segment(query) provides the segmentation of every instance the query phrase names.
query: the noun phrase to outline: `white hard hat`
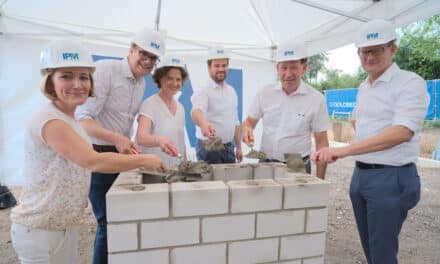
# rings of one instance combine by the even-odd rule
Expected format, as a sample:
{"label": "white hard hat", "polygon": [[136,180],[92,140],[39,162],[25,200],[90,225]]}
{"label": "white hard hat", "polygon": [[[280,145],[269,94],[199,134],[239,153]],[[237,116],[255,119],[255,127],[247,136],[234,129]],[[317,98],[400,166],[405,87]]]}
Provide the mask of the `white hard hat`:
{"label": "white hard hat", "polygon": [[153,54],[159,57],[163,55],[165,51],[165,39],[164,35],[157,31],[149,29],[144,28],[136,33],[131,42],[131,43],[136,45],[143,49],[144,50]]}
{"label": "white hard hat", "polygon": [[208,51],[207,60],[218,59],[229,59],[230,57],[229,51],[226,49],[222,47],[210,47]]}
{"label": "white hard hat", "polygon": [[390,42],[392,40],[396,39],[396,35],[394,26],[388,21],[380,19],[376,19],[368,22],[361,28],[355,44],[358,48],[383,44]]}
{"label": "white hard hat", "polygon": [[308,57],[308,55],[307,48],[305,44],[301,42],[294,42],[290,41],[279,45],[277,49],[276,56],[276,62],[291,61],[300,60]]}
{"label": "white hard hat", "polygon": [[51,41],[45,46],[41,52],[40,57],[40,71],[43,76],[47,69],[52,69],[66,67],[86,67],[91,68],[92,72],[96,69],[91,55],[89,50],[85,48],[81,42],[74,40],[68,39],[59,40],[61,39]]}
{"label": "white hard hat", "polygon": [[161,61],[157,64],[156,69],[163,67],[179,67],[184,69],[185,70],[186,70],[186,66],[182,58],[178,56],[174,55],[165,55],[159,60]]}

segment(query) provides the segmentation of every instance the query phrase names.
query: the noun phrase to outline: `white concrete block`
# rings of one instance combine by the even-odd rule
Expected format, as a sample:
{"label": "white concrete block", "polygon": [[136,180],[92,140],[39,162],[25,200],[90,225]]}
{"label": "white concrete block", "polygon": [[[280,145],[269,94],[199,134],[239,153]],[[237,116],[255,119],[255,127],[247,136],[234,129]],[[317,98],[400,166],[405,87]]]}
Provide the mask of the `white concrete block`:
{"label": "white concrete block", "polygon": [[216,244],[204,245],[188,247],[183,247],[175,248],[171,250],[171,264],[207,264],[205,263],[214,264],[226,264],[226,244],[224,243],[222,244]]}
{"label": "white concrete block", "polygon": [[246,264],[276,261],[278,257],[278,238],[274,238],[272,239],[268,239],[247,241],[237,242],[233,242],[229,244],[229,255],[228,259],[230,264]]}
{"label": "white concrete block", "polygon": [[137,231],[137,223],[130,223],[128,224],[111,224],[107,225],[107,234],[108,252],[116,252],[130,250],[135,250],[138,248]]}
{"label": "white concrete block", "polygon": [[297,208],[318,207],[327,206],[329,199],[329,182],[321,180],[315,177],[311,177],[305,183],[302,178],[301,181],[294,178],[282,178],[275,180],[284,186],[284,195],[283,208],[286,209]]}
{"label": "white concrete block", "polygon": [[204,217],[202,220],[202,243],[208,242],[227,241],[245,239],[249,239],[254,237],[255,223],[255,214],[250,214],[248,215],[235,215],[212,217]]}
{"label": "white concrete block", "polygon": [[324,257],[319,257],[315,258],[305,259],[303,261],[303,264],[324,264]]}
{"label": "white concrete block", "polygon": [[275,236],[296,234],[300,233],[304,233],[305,210],[288,210],[290,211],[285,211],[266,213],[257,213],[257,238],[264,237]]}
{"label": "white concrete block", "polygon": [[284,261],[274,262],[270,262],[270,264],[301,264],[301,260],[292,260],[290,261]]}
{"label": "white concrete block", "polygon": [[200,215],[223,214],[228,212],[229,200],[229,188],[223,181],[206,181],[202,182],[180,182],[171,184],[172,200],[171,211],[173,216],[189,216]]}
{"label": "white concrete block", "polygon": [[252,179],[253,175],[253,169],[251,165],[247,164],[212,164],[213,170],[213,180],[221,181],[240,180]]}
{"label": "white concrete block", "polygon": [[287,168],[286,164],[280,163],[272,163],[273,169],[274,179],[283,178],[287,177]]}
{"label": "white concrete block", "polygon": [[169,205],[168,198],[169,200],[168,184],[149,184],[147,185],[140,185],[146,188],[144,190],[136,191],[130,190],[130,185],[123,185],[113,186],[106,195],[107,213],[107,222],[123,221],[142,220],[169,217]]}
{"label": "white concrete block", "polygon": [[274,167],[269,164],[262,163],[260,164],[255,164],[254,169],[254,173],[253,171],[254,177],[252,178],[257,179],[273,179],[274,177]]}
{"label": "white concrete block", "polygon": [[282,203],[282,186],[270,179],[259,179],[257,180],[229,181],[228,184],[230,186],[231,194],[231,212],[235,213],[242,212],[264,211],[281,209]]}
{"label": "white concrete block", "polygon": [[145,222],[141,223],[141,249],[151,248],[173,246],[199,243],[199,218],[190,218],[192,219],[176,220],[165,220],[161,221]]}
{"label": "white concrete block", "polygon": [[163,249],[161,250],[141,251],[125,253],[115,254],[108,254],[108,260],[109,264],[142,264],[147,263],[164,264],[169,264],[169,249]]}
{"label": "white concrete block", "polygon": [[306,221],[306,232],[318,232],[325,231],[327,230],[328,216],[328,208],[323,208],[321,209],[308,209],[306,210],[307,214]]}
{"label": "white concrete block", "polygon": [[283,237],[281,239],[281,244],[280,259],[291,259],[311,257],[323,255],[325,250],[325,233],[310,234],[294,235],[295,236]]}

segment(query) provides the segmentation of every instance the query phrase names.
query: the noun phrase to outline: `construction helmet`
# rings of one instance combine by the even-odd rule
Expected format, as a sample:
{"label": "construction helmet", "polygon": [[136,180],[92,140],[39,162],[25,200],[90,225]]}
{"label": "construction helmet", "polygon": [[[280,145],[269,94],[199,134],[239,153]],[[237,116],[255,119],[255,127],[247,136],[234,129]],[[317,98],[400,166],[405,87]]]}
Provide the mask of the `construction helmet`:
{"label": "construction helmet", "polygon": [[305,43],[301,42],[297,42],[289,41],[284,43],[283,43],[278,46],[276,54],[276,62],[291,61],[300,60],[308,57],[307,47],[306,47]]}
{"label": "construction helmet", "polygon": [[230,58],[230,54],[229,51],[222,47],[212,47],[208,49],[208,51],[207,60],[218,59],[228,59]]}
{"label": "construction helmet", "polygon": [[376,19],[370,21],[363,25],[363,26],[360,30],[355,44],[357,48],[376,45],[385,44],[395,39],[396,39],[396,35],[394,26],[388,21],[381,19]]}
{"label": "construction helmet", "polygon": [[51,41],[45,46],[41,52],[40,57],[40,71],[43,76],[48,69],[52,69],[66,67],[85,67],[90,68],[91,72],[94,72],[95,66],[91,55],[89,50],[85,48],[81,42],[75,40],[59,39]]}
{"label": "construction helmet", "polygon": [[164,55],[163,58],[161,58],[159,63],[157,64],[156,69],[163,67],[177,67],[186,70],[186,66],[182,58],[178,56],[174,55]]}
{"label": "construction helmet", "polygon": [[145,28],[137,32],[133,38],[131,42],[131,43],[136,45],[143,49],[144,50],[153,54],[159,57],[163,55],[165,51],[165,41],[164,32],[162,35],[160,32],[153,30]]}

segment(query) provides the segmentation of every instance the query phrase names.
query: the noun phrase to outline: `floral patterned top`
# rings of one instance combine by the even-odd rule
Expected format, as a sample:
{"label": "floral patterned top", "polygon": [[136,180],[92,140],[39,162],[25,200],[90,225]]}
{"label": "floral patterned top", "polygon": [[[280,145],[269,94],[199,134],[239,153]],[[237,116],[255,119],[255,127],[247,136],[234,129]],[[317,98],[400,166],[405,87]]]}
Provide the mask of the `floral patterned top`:
{"label": "floral patterned top", "polygon": [[90,172],[83,168],[67,160],[50,148],[44,140],[42,136],[42,129],[47,122],[55,119],[62,120],[81,136],[89,142],[91,142],[86,133],[77,121],[62,112],[51,103],[48,103],[31,118],[26,131],[25,154],[24,175],[25,181],[18,206],[12,209],[11,214],[11,218],[12,222],[24,225],[31,228],[37,228],[51,230],[63,230],[70,226],[80,224],[87,201],[90,182]]}

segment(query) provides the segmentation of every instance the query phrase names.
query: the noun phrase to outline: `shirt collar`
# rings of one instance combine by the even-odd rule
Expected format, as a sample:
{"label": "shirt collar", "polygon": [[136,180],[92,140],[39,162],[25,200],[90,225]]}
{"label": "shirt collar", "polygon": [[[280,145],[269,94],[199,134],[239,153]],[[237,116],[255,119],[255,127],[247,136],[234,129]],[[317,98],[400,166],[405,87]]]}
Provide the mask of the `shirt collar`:
{"label": "shirt collar", "polygon": [[397,74],[398,70],[400,69],[396,63],[394,62],[383,74],[370,85],[369,81],[368,80],[368,76],[363,82],[363,84],[366,84],[370,86],[374,86],[378,83],[380,82],[384,82],[387,83],[391,81],[395,74]]}
{"label": "shirt collar", "polygon": [[129,79],[136,79],[131,70],[130,66],[128,62],[128,58],[124,58],[122,61],[122,70],[123,76],[124,76]]}
{"label": "shirt collar", "polygon": [[[301,80],[300,86],[298,88],[295,92],[289,95],[290,96],[300,95],[303,94],[307,94],[308,90],[306,84]],[[285,95],[285,92],[283,91],[281,82],[278,82],[277,85],[275,85],[274,89],[283,92]]]}
{"label": "shirt collar", "polygon": [[396,74],[399,69],[399,68],[396,63],[393,63],[376,81],[389,82],[391,81],[392,77]]}
{"label": "shirt collar", "polygon": [[213,79],[212,81],[212,77],[211,79],[210,77],[208,82],[213,86],[216,88],[221,89],[226,87],[227,85],[226,81],[223,82],[223,85],[221,85],[217,84]]}

